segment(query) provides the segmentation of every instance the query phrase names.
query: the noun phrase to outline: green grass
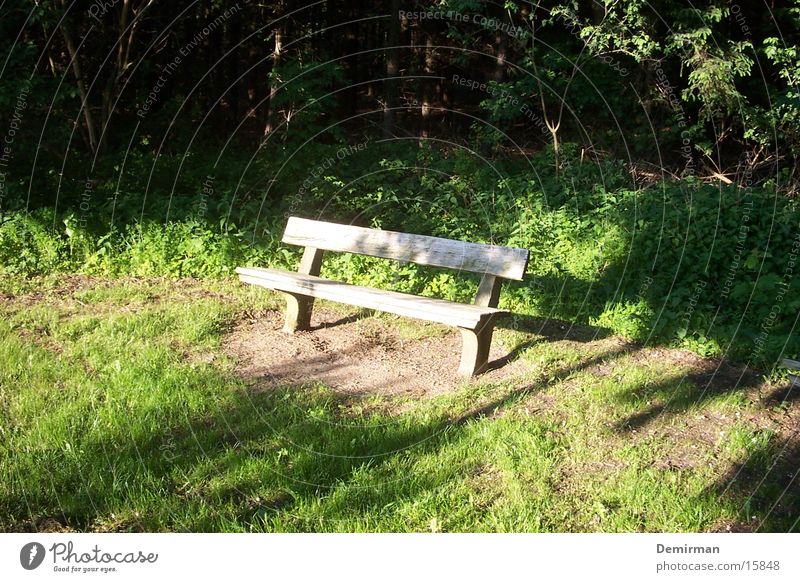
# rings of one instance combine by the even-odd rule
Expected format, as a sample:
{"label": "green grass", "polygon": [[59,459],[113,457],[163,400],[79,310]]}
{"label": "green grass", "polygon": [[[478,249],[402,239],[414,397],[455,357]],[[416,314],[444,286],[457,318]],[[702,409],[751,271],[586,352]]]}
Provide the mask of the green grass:
{"label": "green grass", "polygon": [[[296,268],[301,249],[280,243],[287,215],[292,214],[408,232],[529,249],[531,256],[524,281],[505,284],[500,307],[533,317],[550,317],[607,329],[630,340],[693,351],[702,356],[726,356],[770,372],[783,357],[795,357],[800,351],[800,338],[794,328],[800,305],[800,278],[791,276],[800,208],[797,200],[775,195],[773,187],[743,189],[735,185],[719,187],[693,179],[666,181],[642,188],[630,183],[625,165],[610,161],[605,171],[581,162],[575,143],[564,149],[565,171],[552,175],[552,158],[543,153],[525,161],[508,159],[498,182],[497,169],[474,167],[474,160],[461,154],[426,156],[419,147],[373,151],[375,164],[389,164],[398,171],[370,173],[339,167],[323,177],[300,208],[290,196],[277,196],[269,213],[262,214],[261,198],[228,199],[241,189],[236,171],[227,173],[232,183],[219,182],[219,207],[226,212],[196,217],[196,187],[159,200],[136,203],[137,196],[157,186],[127,187],[126,210],[115,211],[114,220],[102,206],[79,218],[65,202],[59,214],[45,208],[0,214],[0,290],[15,292],[25,277],[61,272],[107,277],[129,276],[216,279],[230,277],[238,265]],[[350,283],[467,302],[475,296],[478,276],[346,253],[326,253],[321,275]],[[282,171],[274,192],[293,192],[299,186]],[[201,183],[206,173],[206,158],[192,158]],[[359,184],[343,195],[343,184]]]}
{"label": "green grass", "polygon": [[[643,358],[639,349],[614,337],[590,341],[557,341],[525,331],[499,331],[498,338],[509,350],[518,347],[522,373],[497,383],[466,382],[450,393],[423,399],[374,396],[357,401],[320,384],[290,385],[259,391],[235,375],[235,363],[220,348],[222,336],[238,318],[279,306],[271,294],[230,282],[74,279],[21,284],[16,295],[0,302],[0,530],[35,530],[52,523],[80,531],[706,531],[735,524],[737,528],[786,531],[797,528],[798,493],[785,476],[799,449],[764,425],[764,410],[749,398],[746,386],[723,385],[706,390],[699,373],[666,358]],[[436,329],[413,332],[413,322],[403,322],[401,333],[410,338],[436,334]],[[378,318],[371,325],[396,323]]]}

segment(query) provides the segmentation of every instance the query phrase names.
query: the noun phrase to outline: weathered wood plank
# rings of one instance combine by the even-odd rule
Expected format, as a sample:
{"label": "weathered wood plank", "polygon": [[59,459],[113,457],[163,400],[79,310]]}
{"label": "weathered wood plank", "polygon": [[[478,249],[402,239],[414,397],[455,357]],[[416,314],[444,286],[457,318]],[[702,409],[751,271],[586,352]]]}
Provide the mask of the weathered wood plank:
{"label": "weathered wood plank", "polygon": [[494,275],[507,279],[521,280],[527,267],[529,252],[525,249],[452,240],[435,237],[395,232],[311,220],[290,216],[283,238],[284,243],[339,252],[347,252],[420,264]]}
{"label": "weathered wood plank", "polygon": [[312,247],[306,247],[298,268],[299,273],[318,276],[320,272],[324,251],[320,249]]}
{"label": "weathered wood plank", "polygon": [[484,274],[480,282],[474,303],[475,305],[489,307],[497,307],[499,300],[499,296],[502,284],[502,279],[492,275]]}
{"label": "weathered wood plank", "polygon": [[[284,293],[286,300],[286,320],[283,326],[283,331],[290,333],[306,330],[311,327],[311,313],[314,309],[314,298],[306,295],[299,295],[291,293]],[[297,272],[306,275],[318,275],[322,265],[322,256],[326,251],[312,247],[306,247]]]}
{"label": "weathered wood plank", "polygon": [[460,328],[462,335],[462,353],[458,373],[463,376],[471,376],[483,373],[488,368],[488,360],[493,332],[494,322],[490,320],[480,325],[475,329],[470,329]]}
{"label": "weathered wood plank", "polygon": [[283,329],[286,332],[292,334],[297,331],[302,331],[310,329],[310,322],[315,298],[286,292],[280,292],[284,295],[286,302],[286,308],[285,321]]}
{"label": "weathered wood plank", "polygon": [[236,268],[241,281],[292,294],[314,297],[391,313],[468,329],[475,329],[481,324],[496,316],[506,313],[506,311],[490,307],[462,304],[443,300],[357,286],[312,276],[271,269],[251,268]]}
{"label": "weathered wood plank", "polygon": [[[285,317],[284,331],[292,333],[309,329],[314,303],[314,298],[309,296],[285,293],[287,307]],[[311,247],[306,247],[297,271],[302,274],[317,276],[320,272],[324,251]]]}

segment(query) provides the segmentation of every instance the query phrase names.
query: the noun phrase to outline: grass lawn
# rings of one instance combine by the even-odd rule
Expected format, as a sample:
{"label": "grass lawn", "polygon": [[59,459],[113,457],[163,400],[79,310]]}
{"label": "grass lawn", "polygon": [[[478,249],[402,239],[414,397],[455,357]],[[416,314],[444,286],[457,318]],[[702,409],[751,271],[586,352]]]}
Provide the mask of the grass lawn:
{"label": "grass lawn", "polygon": [[[242,318],[258,319],[281,305],[273,294],[232,281],[107,280],[64,277],[2,282],[0,296],[0,531],[679,531],[794,531],[800,527],[798,408],[786,381],[769,381],[726,362],[703,360],[682,351],[630,345],[617,337],[576,341],[547,337],[535,330],[498,330],[496,342],[515,354],[514,373],[495,381],[460,382],[453,389],[426,396],[378,393],[355,396],[314,381],[265,387],[238,374],[236,357],[222,349],[225,335]],[[375,326],[396,327],[396,319],[380,316]]]}

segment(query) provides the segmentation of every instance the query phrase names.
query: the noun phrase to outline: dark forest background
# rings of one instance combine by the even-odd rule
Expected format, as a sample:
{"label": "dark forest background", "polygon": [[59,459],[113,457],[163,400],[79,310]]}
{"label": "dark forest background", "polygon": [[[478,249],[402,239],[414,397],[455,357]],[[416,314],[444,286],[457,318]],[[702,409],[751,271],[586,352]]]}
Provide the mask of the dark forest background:
{"label": "dark forest background", "polygon": [[[503,296],[507,307],[517,312],[592,324],[640,341],[672,343],[709,355],[730,354],[764,368],[799,351],[796,328],[800,303],[797,157],[800,152],[800,99],[797,85],[800,2],[659,1],[489,2],[446,0],[438,2],[168,2],[159,0],[43,1],[4,0],[0,6],[0,270],[8,277],[30,277],[62,271],[111,275],[219,277],[241,264],[294,266],[298,253],[278,242],[289,214],[427,234],[525,247],[533,252],[528,277]],[[355,282],[467,300],[476,282],[454,274],[342,255],[326,266],[329,275]]]}

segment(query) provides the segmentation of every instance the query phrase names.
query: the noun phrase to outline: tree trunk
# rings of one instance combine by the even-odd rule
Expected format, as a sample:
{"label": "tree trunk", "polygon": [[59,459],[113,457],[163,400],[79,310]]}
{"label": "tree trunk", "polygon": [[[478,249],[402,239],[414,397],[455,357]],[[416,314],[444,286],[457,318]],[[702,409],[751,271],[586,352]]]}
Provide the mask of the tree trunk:
{"label": "tree trunk", "polygon": [[[427,139],[431,130],[432,118],[432,106],[434,91],[434,79],[427,78],[422,81],[423,85],[423,92],[421,108],[422,127],[421,136],[423,139]],[[429,30],[425,32],[426,41],[424,55],[424,65],[423,69],[426,77],[431,77],[434,73],[434,48],[433,36]]]}
{"label": "tree trunk", "polygon": [[91,110],[87,92],[77,51],[66,21],[62,20],[59,24],[60,30],[64,39],[66,48],[70,58],[72,70],[76,80],[76,85],[81,99],[82,105],[81,109],[84,117],[86,134],[89,146],[93,154],[96,154],[98,146],[97,130],[94,117]]}
{"label": "tree trunk", "polygon": [[267,120],[264,132],[265,136],[271,134],[274,130],[276,126],[275,96],[280,85],[280,79],[278,73],[282,49],[284,32],[282,23],[276,27],[274,34],[274,46],[272,68],[270,79],[270,83],[267,110]]}
{"label": "tree trunk", "polygon": [[393,136],[395,127],[395,109],[398,104],[399,83],[397,77],[399,70],[399,52],[397,47],[399,43],[400,29],[399,12],[400,4],[399,0],[392,0],[388,34],[388,48],[386,53],[385,84],[385,89],[383,119],[383,138],[388,139]]}
{"label": "tree trunk", "polygon": [[505,76],[507,52],[507,35],[498,29],[496,37],[496,46],[495,67],[493,76],[493,80],[497,82],[502,82]]}

